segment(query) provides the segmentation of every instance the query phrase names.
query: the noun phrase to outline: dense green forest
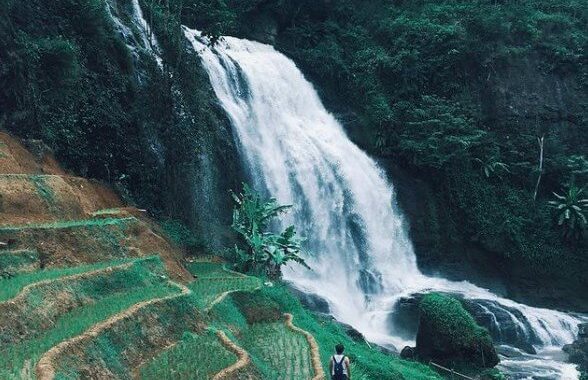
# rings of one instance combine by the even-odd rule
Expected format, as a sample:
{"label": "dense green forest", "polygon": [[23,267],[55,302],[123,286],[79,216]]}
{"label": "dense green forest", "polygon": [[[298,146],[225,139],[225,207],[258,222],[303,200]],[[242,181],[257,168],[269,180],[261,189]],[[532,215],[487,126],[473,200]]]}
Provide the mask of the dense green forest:
{"label": "dense green forest", "polygon": [[[23,137],[43,139],[72,171],[114,183],[128,198],[163,219],[179,219],[194,229],[205,216],[184,205],[204,202],[195,195],[193,177],[212,176],[217,179],[213,187],[196,190],[223,193],[217,207],[229,214],[227,189],[240,182],[240,167],[228,126],[196,57],[187,53],[180,24],[200,28],[214,38],[227,33],[269,42],[294,60],[315,85],[327,105],[345,125],[351,137],[393,172],[417,181],[415,200],[399,192],[399,199],[408,214],[421,266],[426,269],[451,268],[467,260],[483,268],[490,262],[503,277],[518,285],[519,298],[531,297],[536,284],[552,289],[557,281],[560,289],[535,301],[575,303],[569,296],[587,287],[586,224],[586,194],[578,193],[588,179],[588,133],[588,3],[580,0],[371,1],[349,0],[166,0],[143,0],[142,5],[163,48],[164,70],[143,52],[131,52],[117,32],[102,0],[17,1],[3,0],[0,4],[0,125]],[[109,7],[124,16],[129,0],[122,0]],[[588,303],[577,300],[574,306],[588,310]]]}

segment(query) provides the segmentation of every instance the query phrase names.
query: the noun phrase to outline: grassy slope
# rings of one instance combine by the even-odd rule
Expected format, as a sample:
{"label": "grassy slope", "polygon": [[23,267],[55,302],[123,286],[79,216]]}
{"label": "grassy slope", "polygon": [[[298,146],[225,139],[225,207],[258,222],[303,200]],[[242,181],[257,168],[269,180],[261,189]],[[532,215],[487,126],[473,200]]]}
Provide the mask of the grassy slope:
{"label": "grassy slope", "polygon": [[[308,345],[303,336],[288,330],[284,325],[283,313],[288,312],[294,314],[294,324],[314,335],[321,348],[321,360],[326,364],[335,344],[341,342],[346,345],[353,362],[354,378],[386,380],[407,379],[438,379],[437,375],[424,365],[404,361],[371,348],[367,344],[353,342],[339,326],[326,319],[320,319],[303,308],[297,299],[282,285],[271,287],[264,286],[252,291],[252,284],[259,284],[261,280],[229,273],[219,263],[194,263],[189,265],[190,270],[198,277],[203,286],[190,284],[199,307],[205,309],[210,306],[209,300],[216,298],[226,291],[244,290],[229,295],[213,307],[205,317],[210,330],[199,334],[188,333],[176,344],[161,353],[142,367],[141,372],[146,378],[174,379],[188,378],[190,373],[194,374],[211,373],[219,368],[219,363],[215,362],[214,355],[219,355],[220,361],[225,363],[235,356],[222,350],[211,331],[222,329],[234,341],[250,353],[253,367],[249,369],[257,378],[270,379],[280,378],[293,379],[308,379],[312,370],[309,357]],[[229,275],[231,279],[229,287],[205,287],[206,283],[215,283]],[[196,349],[201,344],[207,349]]]}
{"label": "grassy slope", "polygon": [[[293,314],[295,325],[311,333],[319,343],[322,362],[326,365],[332,353],[332,348],[338,343],[342,343],[347,347],[348,353],[353,363],[352,367],[355,379],[388,379],[392,380],[401,379],[438,379],[437,375],[424,365],[401,360],[371,348],[366,344],[353,341],[338,325],[327,319],[321,319],[304,309],[300,303],[289,291],[285,286],[279,285],[274,287],[264,287],[255,293],[254,298],[258,297],[262,301],[255,304],[254,310],[259,314],[270,315],[266,318],[258,321],[260,324],[277,317],[270,312],[263,312],[264,304],[269,308],[278,308],[279,314],[287,312]],[[219,326],[234,332],[233,336],[246,348],[252,343],[248,335],[254,334],[258,327],[249,323],[240,302],[236,300],[240,294],[236,294],[215,306],[211,311],[212,318]],[[257,368],[265,377],[270,378],[275,370],[264,358],[267,354],[257,348],[253,344],[252,359]],[[248,299],[247,304],[256,303]],[[248,329],[253,328],[253,333]],[[238,339],[243,336],[242,340]]]}
{"label": "grassy slope", "polygon": [[332,353],[332,347],[338,343],[343,343],[347,348],[347,353],[355,363],[355,372],[369,379],[391,379],[398,378],[396,374],[399,373],[407,379],[435,379],[439,377],[426,366],[416,363],[401,360],[370,348],[367,344],[355,342],[337,325],[328,320],[320,320],[303,308],[299,301],[291,294],[285,286],[278,286],[273,288],[264,288],[263,292],[279,304],[282,311],[291,313],[294,317],[294,324],[314,335],[321,349],[321,356],[323,363],[328,363],[328,359]]}
{"label": "grassy slope", "polygon": [[16,273],[32,271],[33,268],[38,267],[39,263],[39,253],[33,250],[18,250],[14,251],[6,250],[0,250],[0,278],[8,278],[14,276]]}
{"label": "grassy slope", "polygon": [[[312,374],[308,344],[302,335],[288,330],[284,324],[283,313],[293,313],[295,325],[313,334],[319,345],[322,362],[327,363],[333,346],[337,343],[344,343],[352,360],[355,379],[401,380],[435,379],[439,378],[428,368],[420,364],[403,361],[350,339],[339,326],[328,320],[319,318],[305,310],[285,285],[261,286],[262,280],[226,270],[221,263],[194,263],[189,268],[199,278],[190,285],[193,294],[150,306],[138,313],[136,317],[122,321],[85,344],[82,351],[74,350],[58,358],[58,375],[62,378],[77,378],[89,370],[109,371],[122,378],[128,378],[133,370],[148,379],[206,378],[235,362],[236,356],[221,345],[214,333],[215,329],[222,329],[235,342],[251,354],[252,366],[234,376],[268,379],[281,378],[307,380]],[[73,290],[96,299],[88,304],[81,304],[56,316],[55,323],[33,331],[24,340],[0,347],[0,378],[12,379],[26,377],[33,373],[34,365],[41,356],[58,343],[81,334],[95,324],[105,320],[139,302],[178,293],[177,289],[170,286],[162,272],[162,263],[156,259],[142,259],[129,273],[132,278],[145,279],[145,286],[139,287],[132,285],[111,293],[110,282],[81,281],[72,283]],[[1,281],[3,300],[15,296],[24,286],[52,278],[57,285],[60,277],[121,264],[124,260],[89,266],[36,272]],[[31,303],[42,302],[44,296],[42,291],[48,283],[31,294]],[[218,301],[209,312],[200,314],[211,306],[214,299]],[[124,278],[118,278],[113,271],[113,281],[124,282]],[[235,292],[223,299],[219,299],[225,292]]]}
{"label": "grassy slope", "polygon": [[252,290],[261,286],[261,281],[257,278],[248,276],[244,276],[237,273],[226,270],[223,264],[204,262],[193,263],[188,266],[189,271],[198,278],[188,286],[196,295],[199,301],[205,308],[209,306],[225,293],[241,290],[243,291]]}
{"label": "grassy slope", "polygon": [[261,323],[255,324],[248,328],[241,340],[241,344],[248,349],[249,353],[265,363],[268,368],[272,370],[272,376],[286,380],[302,380],[311,379],[314,374],[312,368],[309,346],[304,336],[289,330],[282,321],[270,323]]}
{"label": "grassy slope", "polygon": [[162,285],[146,287],[139,292],[126,293],[106,298],[93,305],[75,310],[59,319],[55,327],[34,339],[3,349],[0,361],[0,378],[11,378],[11,376],[18,376],[22,368],[33,365],[41,356],[52,347],[64,340],[77,336],[93,325],[109,317],[126,309],[136,303],[147,300],[173,294],[177,289]]}
{"label": "grassy slope", "polygon": [[234,363],[237,359],[236,355],[228,351],[218,340],[215,334],[210,330],[199,334],[185,333],[181,340],[173,347],[161,353],[141,369],[141,377],[146,380],[155,379],[159,380],[164,379],[174,379],[183,380],[207,378]]}
{"label": "grassy slope", "polygon": [[95,270],[103,269],[110,266],[122,264],[131,261],[122,259],[114,261],[105,262],[89,265],[85,265],[73,267],[54,269],[50,269],[33,272],[20,275],[13,278],[0,281],[0,302],[5,301],[17,295],[19,291],[26,286],[40,281],[57,279],[61,277],[73,275]]}

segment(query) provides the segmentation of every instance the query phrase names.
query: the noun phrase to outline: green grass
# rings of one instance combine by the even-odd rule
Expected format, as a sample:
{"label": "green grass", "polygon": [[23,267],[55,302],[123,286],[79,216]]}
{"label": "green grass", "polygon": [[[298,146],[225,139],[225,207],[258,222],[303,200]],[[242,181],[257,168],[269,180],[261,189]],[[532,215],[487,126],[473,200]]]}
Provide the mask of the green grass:
{"label": "green grass", "polygon": [[[298,300],[293,296],[285,285],[277,285],[273,287],[264,287],[254,293],[263,298],[268,298],[278,305],[281,311],[293,314],[295,325],[311,333],[315,338],[320,348],[321,360],[327,373],[327,364],[336,344],[341,343],[345,345],[347,355],[351,358],[353,378],[357,380],[369,379],[388,380],[399,380],[403,379],[418,380],[424,380],[441,379],[438,375],[428,367],[418,363],[401,360],[399,358],[387,355],[370,347],[366,344],[354,341],[347,335],[341,327],[327,318],[321,318],[304,309]],[[246,331],[249,327],[234,298],[239,296],[238,292],[214,307],[211,312],[212,317],[218,318],[217,324],[239,331]],[[263,373],[264,368],[260,368]]]}
{"label": "green grass", "polygon": [[[164,285],[167,281],[163,264],[158,257],[136,260],[131,266],[104,272],[83,278],[71,279],[67,278],[55,280],[33,288],[17,303],[4,304],[0,309],[0,323],[4,328],[0,332],[0,344],[12,344],[31,338],[52,327],[57,320],[65,313],[77,308],[83,307],[109,297],[150,286]],[[14,314],[21,314],[20,318],[14,318]],[[6,315],[1,314],[6,311]]]}
{"label": "green grass", "polygon": [[451,346],[466,347],[479,340],[488,338],[486,330],[478,326],[474,318],[467,312],[459,301],[449,296],[437,293],[430,293],[425,296],[420,304],[421,313],[427,316],[429,323],[436,327],[436,333],[443,335],[443,343]]}
{"label": "green grass", "polygon": [[[121,378],[127,378],[133,368],[141,363],[140,374],[144,379],[205,379],[236,361],[235,355],[223,347],[214,334],[215,329],[223,329],[231,339],[250,353],[252,364],[246,372],[253,371],[259,379],[310,379],[313,374],[308,343],[303,335],[289,330],[283,322],[282,312],[293,313],[295,325],[313,334],[320,347],[321,360],[326,366],[334,344],[343,343],[351,360],[354,379],[403,380],[431,380],[440,378],[431,369],[418,363],[402,361],[349,338],[341,327],[326,318],[322,319],[304,309],[286,286],[261,287],[261,279],[227,271],[221,263],[199,262],[189,264],[189,270],[199,278],[189,285],[194,294],[145,307],[137,317],[117,323],[116,327],[105,331],[84,346],[84,358],[69,354],[59,358],[57,379],[76,378],[90,368],[106,369]],[[42,354],[61,341],[79,335],[93,325],[142,301],[179,293],[178,289],[166,284],[164,276],[155,276],[160,283],[139,287],[140,291],[123,291],[111,295],[112,286],[89,285],[79,293],[100,294],[93,304],[84,305],[59,316],[52,328],[41,331],[24,341],[0,347],[0,379],[20,379],[23,373],[32,369]],[[10,298],[27,284],[128,262],[128,260],[117,260],[112,262],[24,274],[9,280],[0,281],[0,297]],[[235,292],[200,317],[196,308],[208,307],[223,292]],[[144,260],[148,273],[159,274],[157,260]],[[165,339],[150,339],[154,331],[159,331]],[[166,345],[178,341],[175,345],[161,351]],[[252,312],[257,311],[263,318],[254,317]],[[201,331],[205,321],[210,329]],[[154,358],[142,365],[142,360],[150,357]],[[41,293],[33,298],[43,298]]]}
{"label": "green grass", "polygon": [[111,208],[107,209],[102,209],[92,212],[91,215],[96,216],[100,215],[104,215],[118,212],[121,209],[117,208]]}
{"label": "green grass", "polygon": [[141,378],[147,380],[176,379],[180,380],[201,379],[206,379],[210,378],[215,374],[234,363],[237,359],[236,355],[226,349],[220,342],[212,330],[207,330],[200,334],[185,333],[181,340],[173,347],[161,353],[141,369]]}
{"label": "green grass", "polygon": [[192,290],[204,307],[209,306],[213,301],[226,292],[241,291],[253,290],[261,285],[261,283],[259,279],[252,277],[223,277],[203,279],[198,279],[191,283],[188,287]]}
{"label": "green grass", "polygon": [[92,219],[83,220],[61,221],[42,223],[34,223],[15,226],[6,226],[0,227],[0,233],[7,233],[30,229],[56,229],[79,228],[110,226],[111,225],[125,225],[128,223],[139,221],[134,217],[126,217],[124,218],[114,218]]}
{"label": "green grass", "polygon": [[27,362],[36,363],[41,356],[52,347],[63,341],[81,334],[96,323],[103,321],[113,315],[123,311],[136,303],[173,294],[179,292],[177,288],[170,285],[147,286],[138,291],[120,294],[105,298],[92,305],[76,309],[60,318],[54,327],[34,339],[0,348],[0,379],[18,379],[22,368],[27,366]]}
{"label": "green grass", "polygon": [[228,275],[235,276],[236,274],[229,272],[224,269],[224,264],[206,261],[188,263],[186,267],[190,273],[199,278],[224,277]]}
{"label": "green grass", "polygon": [[223,293],[242,290],[243,291],[253,290],[261,285],[261,281],[258,277],[246,276],[227,270],[221,263],[204,262],[195,262],[188,265],[188,270],[198,278],[190,284],[189,287],[199,299],[203,307],[207,306]]}
{"label": "green grass", "polygon": [[426,295],[420,303],[420,326],[416,341],[420,357],[424,360],[432,360],[444,365],[451,365],[461,371],[470,372],[487,366],[492,367],[498,363],[499,359],[495,351],[492,339],[488,331],[477,324],[475,320],[462,305],[460,301],[450,296],[438,293],[431,293]]}
{"label": "green grass", "polygon": [[95,270],[103,269],[109,267],[123,264],[132,261],[131,259],[121,259],[117,260],[88,265],[84,265],[75,267],[51,269],[47,269],[36,272],[22,274],[13,278],[0,280],[0,302],[5,301],[15,296],[27,285],[46,280],[53,280],[61,277],[78,274]]}
{"label": "green grass", "polygon": [[280,322],[257,324],[252,325],[248,328],[243,337],[239,342],[243,348],[247,350],[254,358],[254,361],[262,361],[271,371],[270,378],[284,380],[306,380],[311,379],[314,375],[311,362],[310,352],[310,348],[306,339],[303,335],[292,331],[287,328],[282,320]]}
{"label": "green grass", "polygon": [[56,213],[57,211],[56,205],[55,194],[53,190],[47,182],[45,176],[39,175],[32,175],[30,178],[33,183],[38,194],[44,201],[49,209],[52,213]]}
{"label": "green grass", "polygon": [[39,255],[37,251],[31,250],[20,250],[16,251],[4,250],[0,250],[0,278],[9,278],[15,276],[18,272],[27,270],[33,266],[39,263]]}
{"label": "green grass", "polygon": [[191,295],[181,295],[145,306],[134,313],[132,318],[125,318],[117,321],[107,329],[101,331],[99,335],[84,343],[81,351],[71,351],[59,356],[55,363],[59,373],[63,374],[67,378],[87,378],[89,373],[98,378],[104,377],[107,372],[110,377],[121,379],[132,379],[131,375],[149,358],[153,357],[172,344],[180,340],[186,332],[194,332],[198,333],[202,332],[201,316],[196,307],[195,301]]}

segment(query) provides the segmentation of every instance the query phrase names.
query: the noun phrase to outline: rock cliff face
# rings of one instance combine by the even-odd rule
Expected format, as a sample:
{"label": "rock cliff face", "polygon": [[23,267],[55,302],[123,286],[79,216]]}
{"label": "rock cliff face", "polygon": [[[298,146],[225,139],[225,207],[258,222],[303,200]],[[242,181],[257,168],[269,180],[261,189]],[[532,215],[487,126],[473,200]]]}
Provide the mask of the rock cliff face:
{"label": "rock cliff face", "polygon": [[586,94],[576,76],[554,72],[546,72],[542,64],[542,59],[534,53],[527,56],[512,60],[501,71],[488,75],[487,80],[481,83],[480,104],[485,116],[489,122],[506,124],[529,124],[535,126],[538,137],[552,130],[557,129],[559,133],[567,134],[578,128],[585,117],[585,111]]}

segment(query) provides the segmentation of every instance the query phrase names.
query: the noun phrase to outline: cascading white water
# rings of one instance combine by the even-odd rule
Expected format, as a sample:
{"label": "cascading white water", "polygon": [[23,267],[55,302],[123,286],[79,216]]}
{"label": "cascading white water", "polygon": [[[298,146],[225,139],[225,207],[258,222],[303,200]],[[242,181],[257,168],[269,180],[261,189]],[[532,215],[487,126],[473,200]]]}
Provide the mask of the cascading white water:
{"label": "cascading white water", "polygon": [[159,44],[155,36],[145,18],[142,10],[138,0],[132,0],[133,10],[133,16],[134,20],[140,31],[140,35],[143,42],[144,48],[150,52],[155,59],[159,67],[163,69],[163,61],[161,57]]}
{"label": "cascading white water", "polygon": [[206,44],[198,31],[184,28],[185,34],[201,57],[216,94],[232,123],[245,161],[257,189],[268,193],[280,202],[294,205],[293,212],[284,223],[296,225],[307,239],[307,262],[314,270],[308,271],[293,264],[284,271],[285,278],[301,290],[320,296],[328,302],[332,313],[338,320],[350,324],[375,343],[401,345],[409,342],[391,332],[388,318],[400,299],[432,291],[442,291],[459,295],[477,305],[483,312],[491,315],[498,330],[506,317],[514,330],[537,348],[539,355],[521,355],[516,361],[504,359],[503,369],[522,378],[530,374],[551,376],[558,379],[575,379],[579,375],[573,366],[541,354],[558,348],[574,339],[579,321],[576,317],[552,310],[534,308],[501,298],[467,282],[455,282],[423,275],[418,269],[414,252],[401,215],[395,202],[393,187],[377,164],[349,140],[340,124],[323,106],[316,92],[292,61],[268,45],[225,36],[213,49]]}
{"label": "cascading white water", "polygon": [[[116,29],[120,34],[128,49],[137,57],[137,48],[149,53],[155,60],[160,69],[163,68],[163,61],[161,57],[159,44],[144,16],[138,0],[132,0],[132,13],[130,14],[132,22],[131,26],[125,25],[117,14],[115,3],[112,0],[106,1],[106,10],[109,16],[112,20]],[[133,33],[133,29],[133,25],[137,33]],[[138,33],[138,37],[135,35]]]}

